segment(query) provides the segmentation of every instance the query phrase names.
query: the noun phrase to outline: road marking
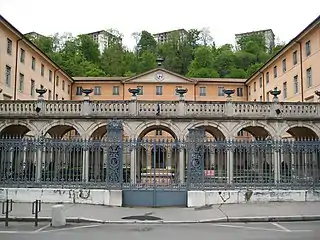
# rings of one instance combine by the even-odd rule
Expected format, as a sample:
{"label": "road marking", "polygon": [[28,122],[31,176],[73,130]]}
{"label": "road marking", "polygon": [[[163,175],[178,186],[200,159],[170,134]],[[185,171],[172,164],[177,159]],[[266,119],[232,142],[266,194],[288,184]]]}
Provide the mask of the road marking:
{"label": "road marking", "polygon": [[20,231],[4,231],[0,230],[0,234],[29,234],[32,232]]}
{"label": "road marking", "polygon": [[89,225],[74,227],[69,227],[57,229],[48,230],[37,232],[38,233],[48,233],[52,232],[67,231],[77,230],[78,229],[91,228],[103,226],[106,226],[102,224],[97,224],[95,225]]}
{"label": "road marking", "polygon": [[239,226],[233,225],[217,224],[213,224],[214,226],[223,227],[235,228],[244,229],[257,230],[268,231],[283,232],[284,232],[284,230],[274,229],[267,228],[253,227]]}
{"label": "road marking", "polygon": [[51,224],[48,224],[32,232],[36,233],[40,232],[47,228],[51,226]]}
{"label": "road marking", "polygon": [[279,228],[280,229],[281,229],[286,232],[292,232],[292,231],[285,227],[277,223],[274,222],[272,223],[271,224]]}

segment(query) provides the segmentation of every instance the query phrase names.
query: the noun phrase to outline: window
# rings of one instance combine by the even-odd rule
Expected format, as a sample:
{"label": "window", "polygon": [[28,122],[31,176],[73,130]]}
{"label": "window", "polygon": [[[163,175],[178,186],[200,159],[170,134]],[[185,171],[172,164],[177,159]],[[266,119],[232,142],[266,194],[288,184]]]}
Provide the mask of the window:
{"label": "window", "polygon": [[262,96],[260,96],[260,102],[262,102],[263,98],[262,100]]}
{"label": "window", "polygon": [[59,76],[56,76],[56,85],[58,88],[59,84]]}
{"label": "window", "polygon": [[243,88],[237,88],[237,96],[242,97],[243,95]]}
{"label": "window", "polygon": [[23,63],[25,62],[25,50],[21,48],[20,51],[20,62]]}
{"label": "window", "polygon": [[200,96],[206,96],[206,87],[201,87],[200,86],[199,91]]}
{"label": "window", "polygon": [[137,89],[139,89],[139,93],[136,95],[143,95],[143,86],[137,86]]}
{"label": "window", "polygon": [[44,66],[45,65],[41,64],[41,76],[44,76]]}
{"label": "window", "polygon": [[24,74],[20,73],[19,76],[19,91],[22,92],[23,92],[24,88]]}
{"label": "window", "polygon": [[266,75],[266,84],[270,83],[269,82],[269,72],[267,72]]}
{"label": "window", "polygon": [[32,60],[31,67],[34,71],[36,67],[36,60],[33,56],[32,58]]}
{"label": "window", "polygon": [[52,91],[50,89],[48,92],[48,100],[51,100],[52,98]]}
{"label": "window", "polygon": [[68,85],[68,88],[67,93],[70,94],[70,85]]}
{"label": "window", "polygon": [[10,56],[12,53],[12,40],[8,38],[7,39],[7,52]]}
{"label": "window", "polygon": [[52,80],[52,72],[53,71],[49,70],[49,82],[53,81]]}
{"label": "window", "polygon": [[163,91],[161,90],[163,90],[162,86],[156,86],[156,95],[162,95],[163,93]]}
{"label": "window", "polygon": [[113,95],[119,95],[120,90],[119,86],[113,86]]}
{"label": "window", "polygon": [[296,94],[300,91],[299,90],[298,75],[294,76],[293,80],[294,84],[294,94]]}
{"label": "window", "polygon": [[282,72],[285,73],[286,71],[286,59],[283,59],[282,62]]}
{"label": "window", "polygon": [[254,82],[254,92],[256,92],[256,82]]}
{"label": "window", "polygon": [[101,95],[101,86],[94,86],[94,95]]}
{"label": "window", "polygon": [[307,80],[307,87],[311,87],[312,85],[312,71],[311,67],[306,70]]}
{"label": "window", "polygon": [[218,87],[218,96],[224,96],[224,87]]}
{"label": "window", "polygon": [[298,61],[297,50],[293,52],[293,65],[296,65]]}
{"label": "window", "polygon": [[251,95],[251,86],[248,86],[248,94]]}
{"label": "window", "polygon": [[64,100],[64,98],[60,99],[63,100]]}
{"label": "window", "polygon": [[277,78],[277,66],[274,66],[274,78]]}
{"label": "window", "polygon": [[284,99],[288,98],[287,97],[287,82],[284,82],[283,85],[283,94],[284,92],[283,96],[284,94]]}
{"label": "window", "polygon": [[11,67],[7,65],[6,64],[5,78],[5,82],[6,86],[10,87],[11,85]]}
{"label": "window", "polygon": [[65,88],[65,81],[63,79],[62,84],[62,89],[64,92]]}
{"label": "window", "polygon": [[30,93],[31,96],[34,96],[35,94],[35,82],[32,78],[31,80]]}
{"label": "window", "polygon": [[57,93],[55,99],[58,100],[58,95]]}
{"label": "window", "polygon": [[259,80],[259,87],[262,88],[262,77],[260,77]]}
{"label": "window", "polygon": [[83,87],[80,86],[76,87],[76,95],[82,95],[82,88]]}
{"label": "window", "polygon": [[156,132],[157,137],[158,136],[162,136],[162,130],[161,129],[157,129]]}
{"label": "window", "polygon": [[306,56],[309,57],[307,56],[311,55],[311,42],[309,41],[307,41],[305,45],[307,46],[305,46],[306,48]]}

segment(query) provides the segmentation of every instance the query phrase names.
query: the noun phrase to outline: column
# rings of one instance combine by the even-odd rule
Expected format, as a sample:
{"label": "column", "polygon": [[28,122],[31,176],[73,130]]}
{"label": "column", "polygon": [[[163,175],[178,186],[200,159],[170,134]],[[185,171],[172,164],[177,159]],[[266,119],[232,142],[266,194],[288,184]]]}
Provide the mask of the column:
{"label": "column", "polygon": [[216,159],[215,153],[215,149],[210,149],[210,157],[209,155],[210,159],[210,169],[211,169],[215,168],[216,164],[215,157]]}
{"label": "column", "polygon": [[130,176],[131,184],[136,184],[137,170],[136,153],[137,153],[136,148],[134,145],[133,147],[130,154]]}
{"label": "column", "polygon": [[281,152],[281,150],[278,145],[277,143],[276,146],[273,152],[272,158],[274,159],[272,159],[274,166],[274,183],[277,184],[280,182],[280,162],[282,158],[283,160],[283,156],[280,156]]}
{"label": "column", "polygon": [[182,147],[180,147],[179,150],[179,171],[180,183],[184,183],[185,181],[185,149]]}
{"label": "column", "polygon": [[234,171],[234,154],[232,150],[233,149],[229,149],[227,152],[227,180],[228,184],[232,185],[231,184],[233,183]]}
{"label": "column", "polygon": [[42,143],[40,143],[37,150],[35,154],[36,158],[36,181],[39,182],[41,181],[42,175],[42,164],[43,148]]}
{"label": "column", "polygon": [[166,164],[166,168],[167,170],[171,170],[172,168],[172,148],[170,144],[167,149]]}
{"label": "column", "polygon": [[84,182],[88,182],[89,180],[89,150],[86,145],[83,149],[82,162],[82,181]]}

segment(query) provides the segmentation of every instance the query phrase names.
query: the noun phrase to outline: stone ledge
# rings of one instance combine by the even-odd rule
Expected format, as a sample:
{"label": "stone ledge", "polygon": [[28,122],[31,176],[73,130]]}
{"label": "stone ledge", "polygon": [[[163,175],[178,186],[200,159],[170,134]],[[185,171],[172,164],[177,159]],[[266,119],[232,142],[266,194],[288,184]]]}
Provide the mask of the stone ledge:
{"label": "stone ledge", "polygon": [[192,208],[196,207],[203,207],[212,205],[225,204],[255,203],[280,202],[303,202],[320,201],[320,191],[312,190],[232,190],[228,191],[188,191],[188,207]]}
{"label": "stone ledge", "polygon": [[59,203],[63,204],[64,203],[66,204],[79,203],[85,204],[102,205],[120,207],[122,206],[122,190],[110,190],[88,189],[69,189],[33,188],[2,188],[0,191],[0,200],[11,199],[15,202],[32,202],[36,200],[40,200],[44,203],[51,203],[55,204]]}

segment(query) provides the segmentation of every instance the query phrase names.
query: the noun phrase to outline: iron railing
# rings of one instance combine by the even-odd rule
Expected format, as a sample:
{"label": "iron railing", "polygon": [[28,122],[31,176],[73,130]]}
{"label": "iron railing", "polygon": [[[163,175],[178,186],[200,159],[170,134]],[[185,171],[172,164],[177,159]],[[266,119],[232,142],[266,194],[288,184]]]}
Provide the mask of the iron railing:
{"label": "iron railing", "polygon": [[28,138],[9,137],[0,139],[0,187],[51,187],[62,188],[79,187],[102,188],[108,189],[113,188],[123,189],[128,188],[140,189],[153,188],[216,189],[252,188],[267,189],[273,188],[306,189],[320,187],[320,140],[314,140],[249,140],[237,141],[206,139],[197,142],[189,140],[170,140],[154,138],[142,140],[136,139],[131,140],[113,141],[109,139],[94,140],[76,139],[71,140],[46,138]]}

